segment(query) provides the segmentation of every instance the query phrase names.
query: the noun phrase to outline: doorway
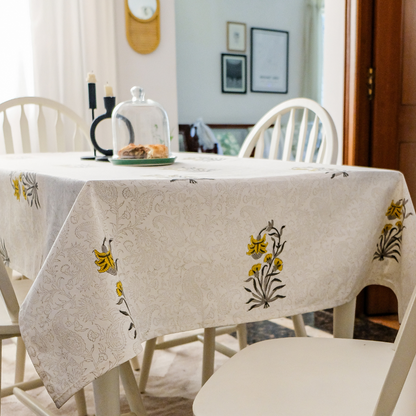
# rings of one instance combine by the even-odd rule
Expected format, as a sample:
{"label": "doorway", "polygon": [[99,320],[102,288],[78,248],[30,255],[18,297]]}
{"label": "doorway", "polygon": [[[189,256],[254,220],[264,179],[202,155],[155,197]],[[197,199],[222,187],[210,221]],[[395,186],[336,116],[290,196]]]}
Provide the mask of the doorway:
{"label": "doorway", "polygon": [[[345,117],[344,134],[344,163],[347,164],[400,170],[404,174],[412,199],[416,201],[416,78],[413,73],[416,63],[416,0],[365,0],[347,0],[346,43]],[[391,291],[382,287],[366,289],[363,302],[364,313],[371,314],[391,313],[397,307]],[[356,35],[355,50],[348,41]]]}

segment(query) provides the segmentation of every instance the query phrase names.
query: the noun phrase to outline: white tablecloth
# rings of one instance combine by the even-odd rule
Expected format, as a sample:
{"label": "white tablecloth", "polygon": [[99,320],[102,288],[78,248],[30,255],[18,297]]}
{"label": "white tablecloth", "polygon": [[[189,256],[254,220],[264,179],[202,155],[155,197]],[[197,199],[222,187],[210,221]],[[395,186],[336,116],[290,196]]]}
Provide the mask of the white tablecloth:
{"label": "white tablecloth", "polygon": [[20,320],[21,330],[28,352],[48,391],[58,407],[78,390],[99,376],[136,355],[141,349],[141,342],[160,335],[198,328],[261,320],[341,305],[351,300],[368,284],[382,284],[392,288],[398,297],[401,314],[406,307],[416,281],[414,274],[416,262],[415,220],[413,206],[402,174],[396,171],[303,164],[184,153],[173,165],[157,167],[121,167],[105,163],[80,161],[79,154],[12,155],[0,157],[0,252],[6,264],[36,280],[21,310]]}

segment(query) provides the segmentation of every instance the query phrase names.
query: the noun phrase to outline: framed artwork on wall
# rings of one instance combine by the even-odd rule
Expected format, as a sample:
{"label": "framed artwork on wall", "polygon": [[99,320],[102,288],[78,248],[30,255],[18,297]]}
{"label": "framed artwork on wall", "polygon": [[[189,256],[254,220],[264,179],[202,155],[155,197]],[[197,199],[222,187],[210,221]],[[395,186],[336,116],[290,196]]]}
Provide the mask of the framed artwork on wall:
{"label": "framed artwork on wall", "polygon": [[251,28],[251,92],[278,93],[284,94],[288,93],[288,74],[289,40],[289,32],[277,30],[256,28]]}
{"label": "framed artwork on wall", "polygon": [[242,23],[234,22],[227,22],[227,51],[245,52],[246,48],[246,24]]}
{"label": "framed artwork on wall", "polygon": [[221,54],[221,69],[222,93],[236,93],[245,94],[247,90],[246,61],[246,55],[225,54]]}

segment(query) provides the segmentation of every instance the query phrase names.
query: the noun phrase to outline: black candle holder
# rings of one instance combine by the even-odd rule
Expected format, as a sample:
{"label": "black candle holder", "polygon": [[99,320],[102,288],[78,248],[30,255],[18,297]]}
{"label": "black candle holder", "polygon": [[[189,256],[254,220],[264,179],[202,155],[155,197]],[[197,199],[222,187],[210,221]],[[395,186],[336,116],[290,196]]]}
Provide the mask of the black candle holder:
{"label": "black candle holder", "polygon": [[[96,150],[105,156],[100,157],[96,157],[95,160],[100,161],[108,161],[108,157],[113,156],[113,149],[104,149],[99,146],[96,140],[95,133],[98,124],[103,120],[112,117],[112,112],[115,106],[115,97],[104,97],[104,104],[106,111],[106,113],[96,118],[93,122],[90,129],[90,135],[91,141],[93,145]],[[129,133],[129,143],[134,143],[134,139],[135,137],[133,128],[131,122],[124,116],[120,114],[117,114],[117,117],[125,122]]]}
{"label": "black candle holder", "polygon": [[104,114],[96,118],[93,122],[90,129],[90,135],[91,141],[93,145],[96,150],[104,155],[104,157],[96,157],[96,161],[108,161],[108,157],[113,155],[113,149],[105,149],[99,146],[96,140],[95,131],[97,127],[100,122],[106,119],[111,118],[112,112],[115,106],[116,101],[115,97],[104,97],[104,104],[106,111]]}
{"label": "black candle holder", "polygon": [[[95,117],[94,115],[94,111],[97,107],[96,102],[96,86],[95,82],[90,82],[89,81],[88,86],[89,110],[90,109],[91,109],[92,115],[92,119],[93,121]],[[83,156],[82,155],[81,160],[95,160],[96,158],[96,150],[94,147],[94,155],[90,156]]]}

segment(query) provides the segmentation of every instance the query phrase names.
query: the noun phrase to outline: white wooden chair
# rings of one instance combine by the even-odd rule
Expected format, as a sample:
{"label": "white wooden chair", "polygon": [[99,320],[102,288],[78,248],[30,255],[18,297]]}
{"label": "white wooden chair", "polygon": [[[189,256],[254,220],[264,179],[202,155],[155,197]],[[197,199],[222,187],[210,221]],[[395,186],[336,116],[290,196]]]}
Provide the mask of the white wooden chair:
{"label": "white wooden chair", "polygon": [[[255,146],[254,158],[264,158],[264,132],[274,124],[270,149],[268,159],[277,159],[280,140],[284,143],[282,155],[278,159],[286,161],[292,160],[293,149],[296,154],[293,160],[300,162],[332,164],[336,164],[338,157],[338,140],[335,126],[331,117],[326,110],[314,101],[306,98],[296,98],[284,102],[273,108],[262,117],[256,124],[245,140],[238,156],[241,157],[250,157]],[[302,119],[300,125],[298,138],[295,137],[296,114],[297,110],[302,111]],[[286,133],[284,138],[281,134],[282,130],[282,117],[289,112],[289,119],[286,126]],[[310,112],[315,114],[312,125],[308,136],[309,116]],[[322,140],[318,141],[320,131]]]}
{"label": "white wooden chair", "polygon": [[252,345],[238,353],[221,367],[202,388],[194,401],[193,408],[194,416],[246,416],[250,415],[275,416],[299,415],[340,416],[410,416],[416,414],[416,362],[412,365],[416,351],[416,288],[394,343],[347,339],[315,338],[285,338],[263,341]]}
{"label": "white wooden chair", "polygon": [[[68,121],[73,125],[68,128],[73,129],[72,139],[73,143],[73,150],[84,150],[83,141],[89,138],[89,130],[85,121],[70,109],[59,103],[49,99],[38,97],[20,97],[0,104],[0,113],[3,119],[2,129],[4,146],[6,153],[14,153],[16,143],[21,139],[20,148],[25,153],[31,152],[33,142],[30,137],[31,130],[26,112],[30,106],[37,107],[36,117],[37,131],[39,141],[38,145],[41,152],[52,151],[65,151],[67,147],[65,143],[65,132],[67,127],[64,123]],[[24,372],[26,352],[22,339],[18,336],[17,341],[15,376],[15,385],[1,389],[1,398],[12,394],[15,387],[22,391],[29,390],[43,385],[40,379],[24,382]],[[6,303],[7,308],[13,319],[13,323],[17,323],[19,305],[23,302],[33,282],[28,279],[17,280],[11,279],[12,301]],[[8,110],[14,107],[20,107],[18,129],[12,129],[8,114]],[[87,415],[84,392],[82,390],[76,394],[77,407],[79,416]],[[54,111],[54,125],[52,129],[46,124],[50,114],[45,116],[45,107]],[[10,279],[12,278],[12,270],[7,268],[7,273]],[[0,281],[9,291],[9,284]],[[1,261],[0,272],[5,268]],[[19,129],[19,134],[15,134],[15,141],[13,137],[13,132],[17,133]],[[17,298],[17,306],[13,302]],[[17,313],[15,317],[14,312],[17,307]],[[53,131],[52,137],[47,136]],[[11,310],[8,305],[13,306]]]}
{"label": "white wooden chair", "polygon": [[[286,101],[276,106],[266,113],[255,125],[245,140],[239,153],[238,157],[250,157],[254,151],[254,158],[260,158],[277,159],[285,161],[295,160],[297,162],[336,164],[338,157],[338,139],[334,123],[328,112],[315,101],[305,98],[294,98]],[[306,332],[303,319],[301,315],[292,316],[296,336],[306,336]],[[271,141],[268,155],[265,155],[265,132],[273,125]],[[282,135],[282,117],[289,112],[285,136]],[[295,129],[297,112],[302,114],[299,129]],[[312,126],[309,126],[309,116],[314,114]],[[295,138],[295,130],[300,131]],[[321,140],[317,141],[319,136]]]}
{"label": "white wooden chair", "polygon": [[[31,153],[35,139],[31,138],[31,134],[36,135],[36,130],[38,137],[38,146],[40,152],[48,152],[55,151],[62,152],[70,150],[79,151],[85,150],[85,141],[92,148],[89,138],[89,128],[86,122],[78,115],[73,111],[61,103],[46,98],[38,97],[21,97],[4,102],[0,104],[0,119],[3,118],[2,130],[4,141],[5,153],[15,153],[15,146],[19,140],[21,149],[23,153]],[[14,123],[9,121],[11,108],[20,106],[19,122],[20,135],[14,133],[15,139],[12,134],[18,130],[14,128]],[[36,107],[33,116],[36,117],[36,129],[31,128],[27,113],[32,107]],[[65,140],[66,132],[72,128],[71,140]],[[52,116],[54,119],[54,126],[51,126],[47,123]]]}

